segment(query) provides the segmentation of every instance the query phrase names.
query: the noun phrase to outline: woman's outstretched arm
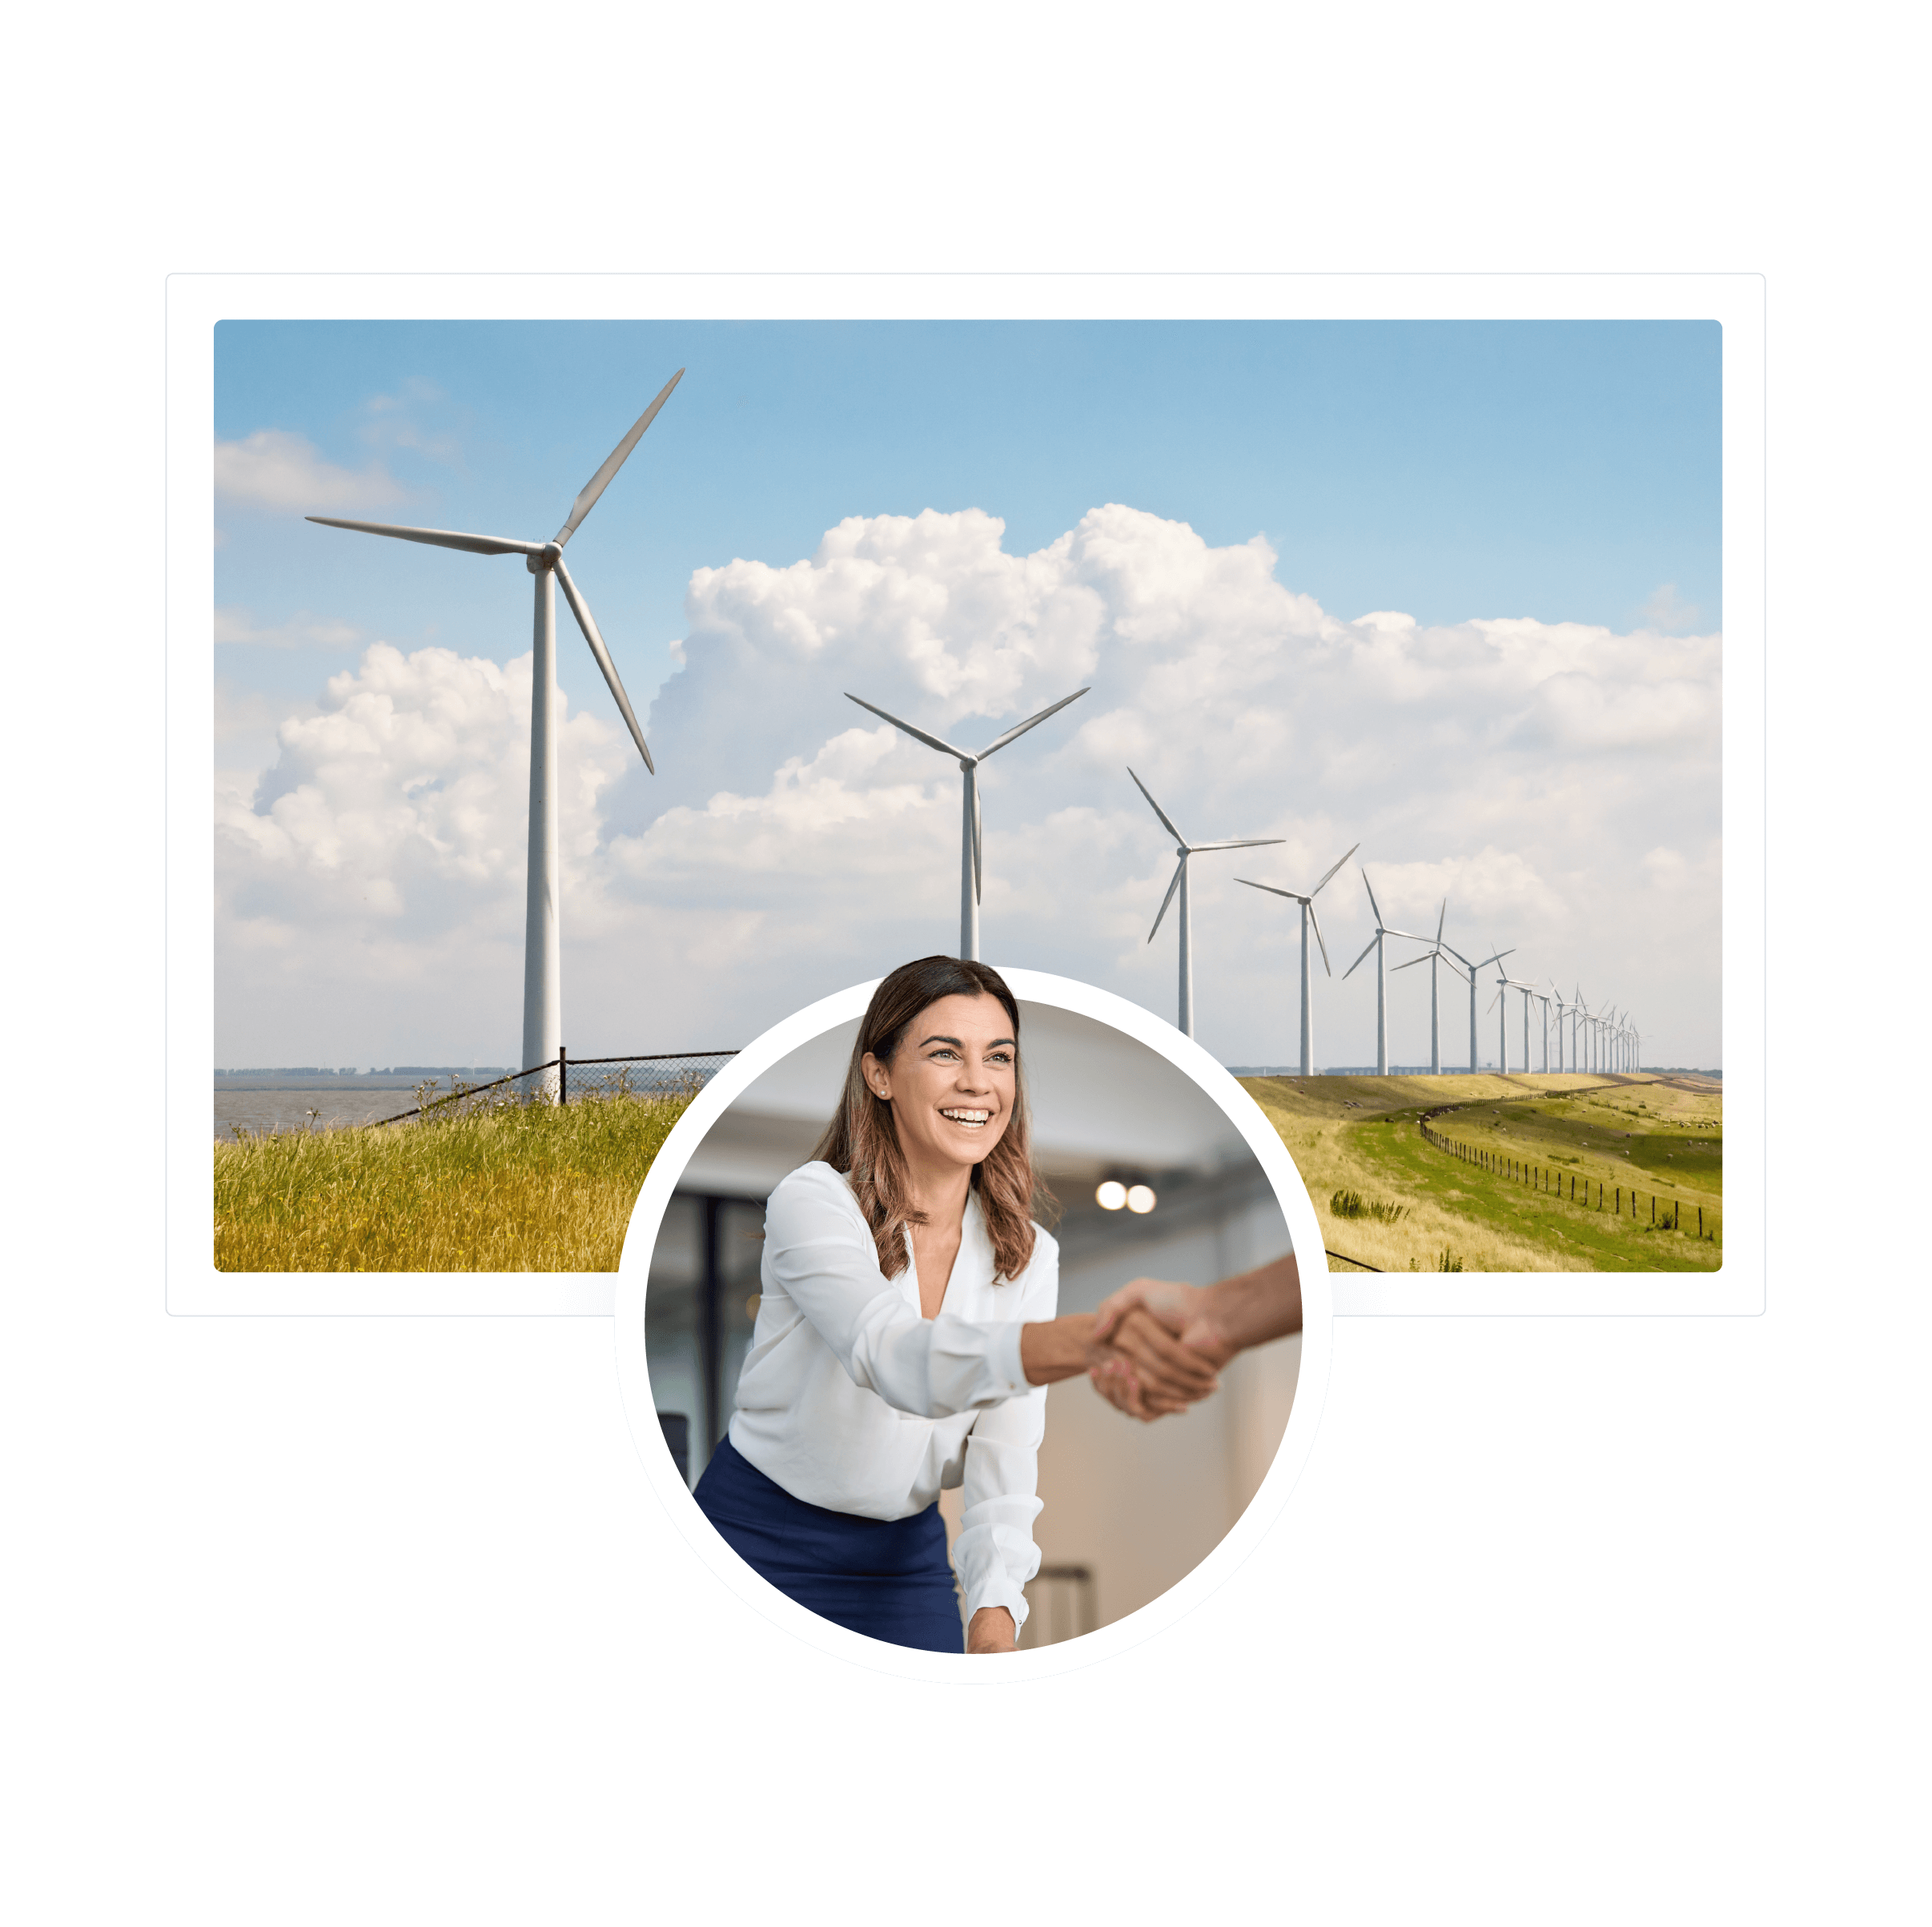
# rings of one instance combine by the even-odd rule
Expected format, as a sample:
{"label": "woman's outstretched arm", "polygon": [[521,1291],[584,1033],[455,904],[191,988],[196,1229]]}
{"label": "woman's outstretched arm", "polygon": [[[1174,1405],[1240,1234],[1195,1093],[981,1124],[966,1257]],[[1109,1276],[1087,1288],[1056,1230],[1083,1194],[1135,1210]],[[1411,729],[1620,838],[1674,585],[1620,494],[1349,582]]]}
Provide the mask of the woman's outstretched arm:
{"label": "woman's outstretched arm", "polygon": [[1126,1357],[1164,1397],[1198,1397],[1213,1387],[1213,1367],[1173,1343],[1151,1318],[1139,1321],[1105,1347],[1094,1343],[1092,1315],[1026,1325],[1014,1320],[982,1324],[945,1315],[925,1319],[881,1271],[874,1242],[842,1178],[827,1166],[806,1166],[781,1182],[767,1204],[765,1253],[767,1288],[810,1323],[855,1383],[914,1416],[939,1417],[987,1407],[1110,1359]]}

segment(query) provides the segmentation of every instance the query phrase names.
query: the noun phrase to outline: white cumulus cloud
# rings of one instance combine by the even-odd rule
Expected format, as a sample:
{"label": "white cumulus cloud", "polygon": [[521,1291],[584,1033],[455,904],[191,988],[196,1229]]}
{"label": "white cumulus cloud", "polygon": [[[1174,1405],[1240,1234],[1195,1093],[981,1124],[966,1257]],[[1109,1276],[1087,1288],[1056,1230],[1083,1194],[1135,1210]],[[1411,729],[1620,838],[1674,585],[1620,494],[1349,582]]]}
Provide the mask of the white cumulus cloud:
{"label": "white cumulus cloud", "polygon": [[[1717,1035],[1717,892],[1672,884],[1714,873],[1718,845],[1719,638],[1485,617],[1430,628],[1397,611],[1343,621],[1283,583],[1265,540],[1215,547],[1184,524],[1110,504],[1031,555],[1008,552],[1000,520],[978,509],[846,520],[793,562],[740,559],[692,576],[681,667],[657,693],[649,727],[661,775],[647,778],[618,732],[581,716],[565,726],[564,990],[571,1044],[639,1050],[740,1042],[812,997],[957,941],[961,777],[953,762],[853,706],[847,689],[970,749],[1085,684],[1091,693],[983,765],[986,955],[1086,978],[1172,1014],[1174,920],[1145,941],[1174,863],[1171,841],[1126,774],[1130,761],[1189,838],[1280,837],[1278,846],[1202,856],[1192,871],[1199,1035],[1228,1062],[1284,1062],[1291,1053],[1294,908],[1235,879],[1306,889],[1355,841],[1391,919],[1432,934],[1446,896],[1448,940],[1470,955],[1513,945],[1512,968],[1625,999],[1684,1038],[1675,1062],[1711,1061]],[[289,722],[255,794],[224,805],[219,829],[238,1025],[287,1006],[280,986],[400,1012],[437,1033],[403,1050],[414,1062],[496,1050],[515,1034],[519,996],[529,665],[377,645],[330,685],[318,714]],[[1374,988],[1339,974],[1372,929],[1358,866],[1349,865],[1318,899],[1338,982],[1320,981],[1324,1062],[1364,1062],[1373,1054]],[[1392,989],[1396,1023],[1428,1025],[1424,970]],[[425,972],[447,987],[442,1002],[412,1001]]]}
{"label": "white cumulus cloud", "polygon": [[404,500],[407,492],[379,460],[355,471],[328,461],[305,437],[289,432],[262,428],[239,440],[216,440],[214,454],[215,489],[219,498],[254,507],[319,513],[382,507]]}

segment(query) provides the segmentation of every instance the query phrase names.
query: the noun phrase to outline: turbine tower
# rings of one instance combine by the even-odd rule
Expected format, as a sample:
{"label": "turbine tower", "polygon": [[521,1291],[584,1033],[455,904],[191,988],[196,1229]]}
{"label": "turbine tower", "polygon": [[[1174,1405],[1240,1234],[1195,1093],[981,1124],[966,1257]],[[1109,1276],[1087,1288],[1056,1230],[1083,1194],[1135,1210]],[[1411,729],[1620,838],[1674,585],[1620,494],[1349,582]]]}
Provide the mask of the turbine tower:
{"label": "turbine tower", "polygon": [[1313,1075],[1311,975],[1308,937],[1311,921],[1326,974],[1332,975],[1312,900],[1360,847],[1359,843],[1343,855],[1306,895],[1240,877],[1235,881],[1297,902],[1301,912],[1301,973],[1300,1074],[1304,1078]]}
{"label": "turbine tower", "polygon": [[1468,975],[1470,993],[1470,1033],[1469,1072],[1472,1076],[1480,1074],[1479,1028],[1479,972],[1492,963],[1500,963],[1502,958],[1513,953],[1513,947],[1474,964],[1445,943],[1443,949]]}
{"label": "turbine tower", "polygon": [[1084,687],[1026,720],[977,753],[966,752],[846,691],[849,699],[927,746],[955,758],[962,773],[962,830],[960,957],[974,961],[979,959],[979,911],[983,879],[982,823],[977,779],[977,767],[988,757],[1089,691]]}
{"label": "turbine tower", "polygon": [[1428,938],[1385,926],[1364,867],[1361,872],[1376,921],[1376,933],[1368,945],[1345,974],[1344,982],[1372,950],[1376,953],[1377,1006],[1377,1075],[1387,1076],[1389,1071],[1387,1030],[1387,970],[1384,940],[1391,935],[1427,944]]}
{"label": "turbine tower", "polygon": [[[645,737],[594,620],[563,562],[562,551],[653,420],[685,371],[677,370],[575,499],[564,524],[548,542],[487,536],[444,530],[314,516],[306,518],[320,524],[488,556],[520,554],[535,580],[524,985],[521,1070],[552,1063],[561,1053],[560,877],[558,855],[557,702],[554,586],[559,584],[648,769],[655,773]],[[542,1096],[560,1095],[554,1072],[543,1081]]]}
{"label": "turbine tower", "polygon": [[1439,929],[1432,948],[1424,954],[1396,967],[1398,970],[1426,962],[1430,965],[1432,1033],[1431,1075],[1441,1075],[1438,991],[1438,968],[1447,953],[1441,937],[1446,915],[1446,897],[1439,914]]}
{"label": "turbine tower", "polygon": [[1552,978],[1552,995],[1556,1010],[1557,1070],[1560,1074],[1564,1070],[1564,1028],[1569,1007]]}
{"label": "turbine tower", "polygon": [[1199,845],[1190,845],[1131,768],[1127,770],[1164,828],[1175,838],[1178,866],[1147,941],[1151,944],[1178,889],[1180,897],[1179,953],[1179,1029],[1187,1036],[1192,1038],[1193,1008],[1190,905],[1187,875],[1188,861],[1195,854],[1231,849],[1275,845],[1286,841],[1281,838],[1227,840]]}

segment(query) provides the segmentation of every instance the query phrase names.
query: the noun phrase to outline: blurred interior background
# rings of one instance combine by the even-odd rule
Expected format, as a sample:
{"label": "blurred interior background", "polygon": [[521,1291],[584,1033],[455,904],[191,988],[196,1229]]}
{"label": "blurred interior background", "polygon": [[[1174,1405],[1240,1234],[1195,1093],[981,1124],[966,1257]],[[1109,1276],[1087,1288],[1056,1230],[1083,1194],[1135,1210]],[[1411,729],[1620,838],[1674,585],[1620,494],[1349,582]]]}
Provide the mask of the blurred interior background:
{"label": "blurred interior background", "polygon": [[[1022,1044],[1038,1164],[1060,1205],[1060,1311],[1090,1311],[1118,1287],[1139,1275],[1207,1283],[1286,1254],[1292,1244],[1271,1184],[1227,1114],[1189,1078],[1155,1051],[1103,1023],[1048,1005],[1022,1004]],[[1022,1647],[1058,1642],[1121,1619],[1167,1590],[1219,1542],[1256,1493],[1286,1427],[1300,1361],[1298,1335],[1243,1355],[1223,1373],[1220,1393],[1184,1414],[1146,1426],[1115,1411],[1082,1377],[1051,1387],[1039,1466],[1041,1572],[1031,1585]],[[669,1445],[693,1485],[730,1418],[733,1391],[756,1317],[765,1198],[785,1174],[807,1159],[836,1102],[858,1027],[856,1018],[806,1044],[766,1072],[723,1114],[684,1170],[650,1259],[645,1336],[654,1397]],[[957,1530],[960,1492],[942,1495],[950,1533]]]}

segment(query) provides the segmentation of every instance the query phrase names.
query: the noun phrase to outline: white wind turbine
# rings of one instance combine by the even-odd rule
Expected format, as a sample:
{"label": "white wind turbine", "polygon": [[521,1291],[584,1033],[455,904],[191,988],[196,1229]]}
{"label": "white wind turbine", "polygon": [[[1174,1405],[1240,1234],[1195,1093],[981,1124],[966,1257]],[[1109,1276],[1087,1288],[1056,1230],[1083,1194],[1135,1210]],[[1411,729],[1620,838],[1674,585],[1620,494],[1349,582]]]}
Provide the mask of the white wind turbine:
{"label": "white wind turbine", "polygon": [[962,831],[960,957],[976,961],[979,959],[979,910],[983,881],[982,821],[977,779],[977,767],[988,757],[1089,691],[1085,686],[1010,729],[978,753],[965,751],[846,691],[849,699],[927,746],[955,758],[962,773]]}
{"label": "white wind turbine", "polygon": [[1384,940],[1391,935],[1427,944],[1428,938],[1384,925],[1364,867],[1361,871],[1376,921],[1376,932],[1368,945],[1344,974],[1344,981],[1373,950],[1377,957],[1377,1074],[1387,1076],[1389,1068],[1387,1030],[1387,970]]}
{"label": "white wind turbine", "polygon": [[1128,772],[1165,829],[1175,838],[1178,865],[1147,940],[1151,944],[1178,889],[1180,899],[1179,952],[1179,1029],[1192,1038],[1193,1001],[1191,940],[1191,912],[1187,875],[1189,858],[1195,854],[1237,848],[1271,845],[1285,841],[1281,838],[1228,840],[1191,845],[1130,767]]}
{"label": "white wind turbine", "polygon": [[[655,773],[645,737],[594,620],[564,564],[561,552],[682,378],[683,368],[676,372],[576,498],[564,524],[548,543],[310,516],[311,522],[487,556],[520,554],[535,580],[524,986],[521,1070],[550,1064],[561,1055],[561,1038],[558,837],[557,704],[553,583],[560,585],[648,769]],[[554,1074],[544,1080],[542,1095],[559,1095]]]}
{"label": "white wind turbine", "polygon": [[1398,970],[1427,962],[1431,966],[1432,1075],[1441,1075],[1438,993],[1438,967],[1449,953],[1443,941],[1443,929],[1446,916],[1446,897],[1440,911],[1438,932],[1431,949],[1424,954],[1396,967]]}
{"label": "white wind turbine", "polygon": [[1560,1074],[1564,1070],[1564,1028],[1569,1007],[1556,982],[1552,979],[1552,998],[1556,1006],[1556,1018],[1557,1070]]}
{"label": "white wind turbine", "polygon": [[1500,963],[1504,957],[1513,953],[1513,948],[1473,963],[1446,943],[1442,947],[1467,975],[1470,994],[1470,1026],[1469,1074],[1473,1076],[1480,1073],[1479,1026],[1479,972],[1492,963]]}
{"label": "white wind turbine", "polygon": [[[1506,1077],[1509,1074],[1507,1046],[1507,993],[1509,989],[1523,987],[1508,978],[1506,972],[1499,968],[1497,978],[1497,994],[1491,1006],[1492,1010],[1499,1011],[1499,1074]],[[1505,952],[1490,960],[1500,963],[1500,957],[1512,953]],[[1525,1058],[1527,1054],[1527,1018],[1525,1014]]]}
{"label": "white wind turbine", "polygon": [[1546,1075],[1550,1072],[1549,1052],[1550,996],[1538,988],[1532,994],[1540,1009],[1542,1040],[1542,1073]]}
{"label": "white wind turbine", "polygon": [[1242,877],[1235,881],[1296,902],[1301,908],[1301,971],[1300,1074],[1305,1078],[1313,1074],[1310,957],[1308,945],[1309,929],[1312,922],[1325,973],[1332,975],[1312,900],[1360,847],[1358,843],[1338,860],[1306,895]]}

